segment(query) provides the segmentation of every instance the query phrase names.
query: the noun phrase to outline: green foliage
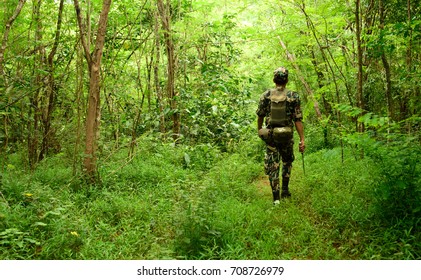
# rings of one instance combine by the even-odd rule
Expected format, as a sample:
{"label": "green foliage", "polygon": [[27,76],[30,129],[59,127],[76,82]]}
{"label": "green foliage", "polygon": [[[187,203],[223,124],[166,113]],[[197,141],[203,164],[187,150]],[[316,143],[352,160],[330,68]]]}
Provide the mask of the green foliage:
{"label": "green foliage", "polygon": [[[412,228],[416,227],[419,222],[419,213],[421,210],[421,179],[420,175],[421,162],[419,140],[419,136],[410,137],[406,135],[400,134],[404,123],[408,128],[419,122],[417,115],[400,123],[392,122],[386,118],[379,117],[371,113],[367,113],[357,119],[361,122],[370,130],[366,133],[362,134],[345,134],[343,139],[348,143],[358,148],[360,155],[355,157],[359,157],[362,153],[376,162],[376,166],[379,173],[376,177],[378,178],[376,183],[370,192],[372,197],[371,204],[373,213],[373,217],[379,225],[388,228],[388,234],[392,234],[401,235],[405,232],[412,232]],[[416,235],[411,235],[411,241],[403,241],[406,249],[411,248],[408,252],[401,256],[405,258],[411,258],[415,255],[419,254],[417,250],[416,242],[420,237]],[[390,250],[391,251],[397,250],[397,247],[392,244]]]}
{"label": "green foliage", "polygon": [[204,64],[201,69],[202,73],[201,81],[199,81],[199,87],[192,92],[188,91],[183,92],[182,99],[185,100],[184,110],[186,118],[185,124],[185,133],[186,137],[194,141],[196,139],[205,143],[212,139],[212,142],[221,147],[226,147],[230,142],[239,140],[247,130],[252,120],[252,116],[246,111],[250,103],[249,81],[246,77],[232,73],[228,68],[221,68],[211,64]]}
{"label": "green foliage", "polygon": [[[321,123],[317,125],[305,125],[305,138],[306,143],[311,143],[307,146],[306,150],[309,154],[321,150],[335,147],[339,145],[341,135],[337,131],[337,127],[332,124],[328,122],[324,122],[326,123]],[[297,141],[298,143],[298,138]]]}
{"label": "green foliage", "polygon": [[[418,243],[421,236],[413,231],[419,222],[420,189],[419,176],[413,170],[398,162],[403,158],[409,159],[406,152],[395,154],[392,148],[379,145],[374,148],[365,159],[356,161],[348,160],[342,164],[338,149],[331,151],[321,151],[312,155],[307,161],[310,166],[312,173],[307,179],[307,183],[310,188],[312,205],[318,214],[332,222],[331,226],[338,232],[332,237],[339,240],[349,239],[351,246],[343,244],[337,240],[339,250],[353,258],[355,257],[367,259],[412,259],[420,254]],[[419,158],[411,162],[419,167]],[[329,165],[318,164],[320,162],[329,162]]]}
{"label": "green foliage", "polygon": [[31,247],[41,244],[35,240],[30,237],[28,232],[23,232],[15,228],[9,228],[0,233],[0,246],[9,251],[8,252],[7,258],[14,259],[24,259],[25,254],[32,251]]}
{"label": "green foliage", "polygon": [[[177,60],[175,71],[178,108],[170,109],[168,97],[158,100],[157,87],[164,93],[167,84],[165,43],[159,18],[155,19],[155,2],[113,1],[108,27],[102,68],[101,125],[98,159],[98,173],[101,180],[97,185],[88,184],[79,172],[83,148],[83,125],[89,76],[79,43],[74,7],[66,1],[60,39],[51,70],[46,60],[54,44],[58,1],[42,1],[39,23],[31,5],[27,3],[12,27],[6,46],[3,64],[5,72],[0,79],[0,146],[1,151],[0,190],[0,259],[419,259],[421,255],[419,227],[421,207],[419,68],[420,13],[418,7],[412,6],[410,19],[402,1],[386,1],[385,27],[380,29],[376,10],[363,5],[364,87],[364,109],[353,107],[356,70],[353,7],[334,1],[284,1],[280,4],[273,1],[173,1],[171,9],[172,36]],[[282,203],[280,209],[272,207],[270,188],[262,174],[265,144],[256,136],[254,112],[258,95],[272,84],[272,70],[281,64],[290,68],[290,87],[301,93],[306,121],[306,176],[297,155],[291,182],[293,199]],[[44,130],[51,125],[50,153],[29,172],[28,161],[29,138],[34,137],[34,156],[40,153]],[[160,118],[164,117],[166,132],[171,131],[171,116],[177,112],[181,117],[181,139],[175,143],[168,142],[160,132]],[[306,93],[299,76],[312,88],[324,114],[321,123],[314,123],[313,101]],[[392,103],[386,104],[383,54],[391,67]],[[53,110],[49,126],[46,116],[50,78],[54,78]],[[14,10],[17,1],[6,1],[0,14],[1,22],[5,23]],[[92,1],[91,20],[93,36],[101,1]],[[278,41],[283,40],[295,60],[288,60]],[[355,134],[355,123],[365,124],[366,133]],[[128,148],[134,139],[136,145],[128,158]],[[341,114],[341,124],[331,107]],[[86,16],[87,3],[80,3]]]}
{"label": "green foliage", "polygon": [[398,222],[396,221],[406,222],[410,225],[415,226],[421,210],[421,178],[420,174],[421,162],[421,150],[418,142],[414,142],[407,138],[401,139],[394,137],[396,139],[389,139],[389,143],[385,142],[376,145],[364,146],[364,149],[369,156],[373,158],[378,162],[383,174],[383,179],[380,186],[375,191],[376,201],[378,210],[382,217],[382,220],[389,225]]}

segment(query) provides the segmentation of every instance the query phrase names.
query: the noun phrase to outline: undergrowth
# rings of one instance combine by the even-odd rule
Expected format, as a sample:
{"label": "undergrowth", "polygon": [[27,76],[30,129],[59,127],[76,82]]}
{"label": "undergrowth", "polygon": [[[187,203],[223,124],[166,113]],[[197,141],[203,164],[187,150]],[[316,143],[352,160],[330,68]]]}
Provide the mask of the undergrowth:
{"label": "undergrowth", "polygon": [[302,167],[301,156],[296,156],[290,186],[294,197],[281,203],[280,207],[273,207],[270,188],[263,173],[264,145],[256,136],[230,145],[224,152],[209,144],[193,146],[157,142],[149,138],[141,139],[133,157],[128,159],[126,150],[122,149],[101,160],[99,165],[100,185],[87,185],[78,175],[74,175],[64,155],[58,155],[44,160],[33,173],[28,173],[19,163],[19,155],[11,156],[1,177],[0,220],[0,259],[420,259],[421,236],[418,231],[420,204],[420,152],[412,145],[402,148],[371,143],[363,159],[356,158],[354,149],[345,148],[343,162],[340,148],[321,149],[305,155],[305,174]]}

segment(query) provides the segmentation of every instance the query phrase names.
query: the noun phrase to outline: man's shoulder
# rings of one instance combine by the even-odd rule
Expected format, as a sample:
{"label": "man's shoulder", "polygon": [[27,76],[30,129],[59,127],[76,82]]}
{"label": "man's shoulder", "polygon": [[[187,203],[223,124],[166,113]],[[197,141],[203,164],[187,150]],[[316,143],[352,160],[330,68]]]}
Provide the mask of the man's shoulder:
{"label": "man's shoulder", "polygon": [[266,91],[261,94],[260,99],[261,100],[270,99],[270,89],[267,89]]}
{"label": "man's shoulder", "polygon": [[301,99],[300,98],[298,93],[294,91],[290,90],[288,90],[287,93],[287,98],[292,101],[297,100]]}

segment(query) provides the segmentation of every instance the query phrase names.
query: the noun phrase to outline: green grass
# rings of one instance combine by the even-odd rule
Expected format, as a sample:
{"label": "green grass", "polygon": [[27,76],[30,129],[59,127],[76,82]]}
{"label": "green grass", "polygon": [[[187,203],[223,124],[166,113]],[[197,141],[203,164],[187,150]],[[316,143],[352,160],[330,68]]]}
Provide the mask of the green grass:
{"label": "green grass", "polygon": [[1,184],[0,213],[0,259],[212,259],[420,259],[420,234],[414,230],[420,223],[414,218],[404,217],[386,222],[387,215],[379,208],[385,201],[377,196],[379,189],[391,183],[377,161],[367,157],[362,160],[356,160],[349,149],[345,151],[345,163],[341,162],[340,149],[321,150],[305,155],[306,174],[303,173],[301,157],[296,156],[290,186],[294,197],[273,208],[270,188],[263,173],[263,144],[257,139],[235,143],[226,154],[209,145],[178,146],[142,139],[133,159],[128,162],[125,149],[118,151],[100,163],[101,184],[91,187],[72,174],[69,164],[62,155],[47,159],[32,173],[28,173],[14,160],[3,173]]}

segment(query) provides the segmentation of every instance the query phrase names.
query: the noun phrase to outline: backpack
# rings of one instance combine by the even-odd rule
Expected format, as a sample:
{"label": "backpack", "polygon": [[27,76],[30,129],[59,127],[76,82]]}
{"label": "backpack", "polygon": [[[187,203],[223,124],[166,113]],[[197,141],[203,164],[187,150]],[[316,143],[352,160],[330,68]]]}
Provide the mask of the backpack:
{"label": "backpack", "polygon": [[270,107],[271,110],[269,124],[272,129],[272,137],[275,144],[283,144],[287,143],[292,140],[293,136],[293,130],[290,124],[287,114],[287,94],[288,90],[286,89],[275,88],[270,90],[270,95],[269,97],[271,101]]}

